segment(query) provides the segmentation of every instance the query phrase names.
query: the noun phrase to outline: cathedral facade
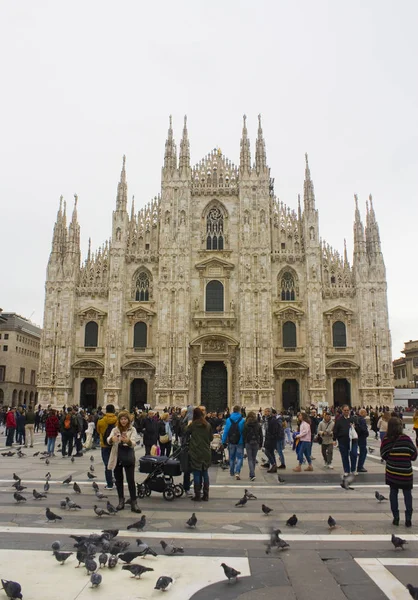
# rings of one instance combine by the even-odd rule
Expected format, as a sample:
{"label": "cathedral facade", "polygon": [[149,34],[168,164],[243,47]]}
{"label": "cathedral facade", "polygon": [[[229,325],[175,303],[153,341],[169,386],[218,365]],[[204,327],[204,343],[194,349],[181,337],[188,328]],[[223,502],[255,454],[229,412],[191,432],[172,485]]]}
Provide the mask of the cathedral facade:
{"label": "cathedral facade", "polygon": [[128,192],[124,157],[112,221],[112,237],[100,248],[81,263],[77,200],[67,228],[65,207],[61,198],[47,270],[44,319],[38,385],[40,403],[58,406],[73,404],[93,407],[111,402],[120,407],[205,404],[210,411],[238,404],[250,407],[298,408],[314,403],[366,405],[393,404],[392,367],[385,268],[372,198],[368,202],[365,228],[355,199],[353,262],[349,263],[345,247],[341,255],[321,240],[313,184],[306,156],[303,202],[294,211],[276,199],[267,161],[260,117],[254,160],[252,164],[245,116],[237,167],[216,148],[192,168],[186,119],[177,156],[171,121],[166,142],[160,195],[136,213],[133,204],[128,214]]}

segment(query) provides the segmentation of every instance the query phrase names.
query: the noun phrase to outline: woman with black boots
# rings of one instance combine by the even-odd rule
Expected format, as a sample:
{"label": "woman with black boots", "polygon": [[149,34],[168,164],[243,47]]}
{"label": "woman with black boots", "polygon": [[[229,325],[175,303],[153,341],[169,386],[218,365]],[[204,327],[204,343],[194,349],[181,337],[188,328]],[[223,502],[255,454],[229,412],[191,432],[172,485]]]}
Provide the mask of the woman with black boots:
{"label": "woman with black boots", "polygon": [[[193,419],[188,429],[190,435],[189,448],[190,469],[193,473],[194,487],[194,494],[193,501],[208,501],[209,497],[209,479],[208,470],[211,464],[211,451],[210,444],[213,439],[213,435],[211,426],[206,420],[200,407],[193,410]],[[202,488],[203,483],[203,493],[201,496]]]}
{"label": "woman with black boots", "polygon": [[392,416],[389,420],[386,434],[382,441],[380,450],[382,459],[386,461],[386,484],[390,486],[390,501],[393,518],[393,525],[399,526],[399,516],[398,495],[399,489],[402,489],[405,505],[405,527],[412,527],[412,517],[413,507],[412,503],[413,471],[411,461],[417,460],[417,449],[414,443],[407,435],[403,434],[403,425],[401,419]]}
{"label": "woman with black boots", "polygon": [[128,411],[123,410],[118,413],[116,425],[112,430],[107,439],[109,445],[111,445],[111,451],[108,466],[109,470],[114,470],[114,474],[119,500],[117,510],[123,510],[125,505],[124,491],[123,469],[125,473],[129,491],[131,504],[131,511],[137,513],[142,513],[137,504],[135,480],[135,450],[137,432],[131,423],[131,416]]}

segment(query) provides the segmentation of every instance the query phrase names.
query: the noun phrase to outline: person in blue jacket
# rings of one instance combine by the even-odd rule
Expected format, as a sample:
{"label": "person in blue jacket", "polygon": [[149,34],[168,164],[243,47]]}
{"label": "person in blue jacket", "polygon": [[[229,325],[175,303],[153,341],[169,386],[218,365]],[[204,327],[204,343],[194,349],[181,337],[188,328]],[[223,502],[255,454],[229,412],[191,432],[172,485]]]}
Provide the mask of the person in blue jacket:
{"label": "person in blue jacket", "polygon": [[230,416],[226,419],[224,431],[222,437],[222,443],[224,446],[228,443],[228,447],[230,470],[230,475],[235,476],[236,480],[240,480],[240,473],[243,465],[244,449],[243,431],[245,420],[241,413],[241,409],[240,406],[234,406],[233,411]]}

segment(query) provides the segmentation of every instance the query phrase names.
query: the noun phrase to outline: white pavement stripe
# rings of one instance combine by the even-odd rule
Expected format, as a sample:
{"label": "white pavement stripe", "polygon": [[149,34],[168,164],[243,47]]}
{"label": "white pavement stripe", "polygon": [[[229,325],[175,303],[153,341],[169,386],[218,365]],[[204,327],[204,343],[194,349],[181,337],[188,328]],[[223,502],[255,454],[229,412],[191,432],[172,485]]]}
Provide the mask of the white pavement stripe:
{"label": "white pavement stripe", "polygon": [[[232,533],[217,533],[201,532],[197,529],[189,532],[175,532],[171,531],[161,532],[137,532],[120,530],[119,535],[121,537],[152,539],[188,539],[220,541],[266,541],[270,538],[268,534]],[[282,537],[288,541],[301,542],[313,541],[328,542],[386,542],[390,543],[391,538],[390,534],[356,534],[342,535],[331,533],[324,535],[309,534],[309,535],[288,533],[283,530]],[[81,536],[93,533],[101,533],[102,529],[84,529],[53,527],[26,527],[0,526],[0,534],[27,535],[77,535]],[[418,542],[418,535],[410,534],[401,536],[408,541]],[[110,527],[108,522],[103,521],[103,528]]]}
{"label": "white pavement stripe", "polygon": [[[380,456],[376,456],[368,454],[367,458],[372,458],[370,459],[376,460],[380,462],[381,459]],[[418,471],[418,467],[414,466],[412,466],[412,469],[416,471]],[[382,464],[382,467],[384,467],[384,464]]]}
{"label": "white pavement stripe", "polygon": [[385,567],[390,566],[416,566],[418,563],[418,559],[408,559],[389,559],[367,558],[354,558],[357,563],[367,574],[386,596],[390,600],[406,600],[411,598],[405,586]]}

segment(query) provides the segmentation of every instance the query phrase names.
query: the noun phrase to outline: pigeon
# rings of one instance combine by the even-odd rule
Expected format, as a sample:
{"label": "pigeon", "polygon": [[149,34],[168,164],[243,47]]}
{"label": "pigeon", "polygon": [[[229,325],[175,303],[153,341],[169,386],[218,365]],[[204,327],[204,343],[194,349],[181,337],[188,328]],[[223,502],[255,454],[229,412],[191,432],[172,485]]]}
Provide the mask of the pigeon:
{"label": "pigeon", "polygon": [[96,477],[95,475],[89,472],[87,472],[87,477],[90,479],[95,479]]}
{"label": "pigeon", "polygon": [[94,457],[92,454],[90,457],[90,461],[93,462],[94,462]]}
{"label": "pigeon", "polygon": [[92,573],[90,578],[91,584],[92,582],[92,587],[97,587],[101,584],[102,580],[102,575],[98,573]]}
{"label": "pigeon", "polygon": [[16,492],[13,495],[13,496],[17,503],[24,502],[28,501],[27,500],[26,497],[22,496],[20,493]]}
{"label": "pigeon", "polygon": [[62,483],[63,484],[69,485],[71,483],[72,479],[72,475],[69,476],[69,477],[65,479]]}
{"label": "pigeon", "polygon": [[50,485],[48,481],[46,481],[44,485],[44,491],[46,494],[49,490],[50,488]]}
{"label": "pigeon", "polygon": [[186,525],[190,528],[195,528],[197,523],[197,518],[195,514],[196,513],[192,513],[192,515],[188,520],[186,523]]}
{"label": "pigeon", "polygon": [[235,505],[235,507],[241,507],[245,505],[247,503],[248,499],[246,496],[243,496]]}
{"label": "pigeon", "polygon": [[165,554],[170,555],[180,554],[184,554],[184,549],[181,547],[176,547],[166,543],[164,540],[161,540],[160,543],[162,547]]}
{"label": "pigeon", "polygon": [[388,500],[384,496],[377,491],[375,491],[375,497],[378,501],[380,503],[385,500]]}
{"label": "pigeon", "polygon": [[414,587],[413,585],[409,584],[407,584],[406,587],[408,590],[410,595],[414,600],[418,600],[418,587]]}
{"label": "pigeon", "polygon": [[100,569],[102,566],[106,566],[108,559],[108,555],[104,552],[99,555],[99,563]]}
{"label": "pigeon", "polygon": [[163,591],[166,591],[170,586],[173,582],[173,578],[165,576],[160,576],[158,579],[154,588],[155,589]]}
{"label": "pigeon", "polygon": [[61,547],[61,543],[60,541],[56,541],[51,544],[51,549],[54,551],[52,552],[59,551]]}
{"label": "pigeon", "polygon": [[22,458],[26,456],[26,454],[19,450],[17,453],[18,458]]}
{"label": "pigeon", "polygon": [[118,557],[116,555],[112,555],[109,557],[108,564],[108,568],[111,569],[116,567],[118,561]]}
{"label": "pigeon", "polygon": [[124,552],[130,545],[130,543],[125,541],[118,540],[118,541],[113,544],[109,550],[110,554],[115,555],[119,553]]}
{"label": "pigeon", "polygon": [[49,472],[47,472],[46,476],[45,474],[45,478],[48,482],[51,478],[51,473]]}
{"label": "pigeon", "polygon": [[67,502],[66,500],[62,500],[61,502],[60,500],[60,508],[65,510],[66,508],[67,510]]}
{"label": "pigeon", "polygon": [[126,564],[122,566],[122,570],[126,570],[131,572],[133,578],[137,578],[139,579],[143,573],[148,572],[154,571],[154,569],[137,564]]}
{"label": "pigeon", "polygon": [[51,464],[50,463],[49,458],[46,458],[45,463],[47,465]]}
{"label": "pigeon", "polygon": [[354,488],[352,487],[350,487],[350,485],[354,480],[354,474],[349,474],[351,475],[344,476],[340,484],[340,485],[343,489],[350,490],[354,490]]}
{"label": "pigeon", "polygon": [[99,491],[97,489],[95,492],[96,497],[100,500],[107,499],[108,497],[109,496],[105,495]]}
{"label": "pigeon", "polygon": [[109,513],[112,514],[116,514],[117,512],[116,507],[114,507],[108,500],[106,506]]}
{"label": "pigeon", "polygon": [[73,501],[68,497],[66,497],[66,504],[69,510],[72,510],[81,509],[81,506],[80,506]]}
{"label": "pigeon", "polygon": [[62,517],[57,515],[51,511],[49,507],[47,507],[46,510],[46,517],[48,522],[51,521],[62,520]]}
{"label": "pigeon", "polygon": [[248,489],[245,489],[244,492],[244,497],[245,497],[249,500],[255,500],[258,498],[255,495],[248,491]]}
{"label": "pigeon", "polygon": [[151,555],[155,557],[157,556],[157,553],[148,546],[148,544],[144,543],[139,539],[136,539],[137,543],[138,551],[137,550],[138,555],[144,558],[148,555]]}
{"label": "pigeon", "polygon": [[278,482],[282,484],[283,483],[285,483],[285,481],[279,474],[278,477]]}
{"label": "pigeon", "polygon": [[21,585],[17,582],[13,582],[15,581],[1,579],[1,582],[4,590],[8,598],[12,600],[18,599],[22,600],[23,597],[21,591]]}
{"label": "pigeon", "polygon": [[95,492],[99,491],[99,487],[97,483],[94,480],[92,483],[92,486]]}
{"label": "pigeon", "polygon": [[129,525],[127,527],[128,530],[132,529],[136,529],[138,531],[143,530],[145,526],[146,522],[146,518],[145,515],[143,515],[140,520]]}
{"label": "pigeon", "polygon": [[329,529],[331,530],[336,528],[336,522],[334,518],[330,515],[327,522],[328,522]]}
{"label": "pigeon", "polygon": [[33,489],[33,496],[35,500],[47,499],[47,495],[45,494],[40,493],[35,489]]}
{"label": "pigeon", "polygon": [[89,575],[97,570],[97,564],[93,558],[87,557],[86,556],[85,563],[85,567],[87,570],[87,575]]}
{"label": "pigeon", "polygon": [[402,548],[400,549],[404,550],[404,545],[407,544],[407,541],[403,539],[392,534],[391,539],[391,541],[395,549]]}
{"label": "pigeon", "polygon": [[298,519],[296,515],[294,514],[287,520],[286,525],[292,527],[296,526],[298,521]]}
{"label": "pigeon", "polygon": [[119,535],[119,530],[117,529],[111,530],[113,529],[106,529],[101,531],[103,532],[101,533],[108,534],[109,534],[111,538],[117,537],[118,533]]}
{"label": "pigeon", "polygon": [[368,448],[368,452],[371,454],[375,453],[374,452],[374,449],[373,448],[369,446]]}
{"label": "pigeon", "polygon": [[76,493],[81,494],[81,490],[79,486],[76,482],[74,482],[73,487],[73,489]]}
{"label": "pigeon", "polygon": [[53,553],[57,561],[62,565],[63,565],[66,560],[74,553],[70,552],[64,552],[54,551]]}
{"label": "pigeon", "polygon": [[[21,480],[17,480],[16,482],[15,480],[15,484],[14,482],[11,487],[15,488],[17,490],[22,487],[22,483]],[[26,489],[25,487],[24,489]]]}
{"label": "pigeon", "polygon": [[40,453],[39,451],[38,451],[34,453],[33,456],[34,457],[38,456]]}
{"label": "pigeon", "polygon": [[280,550],[284,550],[291,547],[290,546],[285,540],[284,540],[280,538],[279,538],[276,545]]}
{"label": "pigeon", "polygon": [[19,484],[20,483],[16,483],[14,487],[16,491],[21,492],[26,489],[27,489],[27,487]]}
{"label": "pigeon", "polygon": [[100,508],[99,509],[97,505],[94,505],[94,510],[95,514],[99,517],[101,517],[105,515],[107,516],[111,516],[110,513]]}
{"label": "pigeon", "polygon": [[93,472],[95,471],[95,469],[93,465],[90,465],[90,471]]}
{"label": "pigeon", "polygon": [[119,554],[119,559],[121,559],[124,563],[129,564],[136,558],[142,556],[142,552],[138,551],[133,552],[131,551],[132,552],[127,552]]}
{"label": "pigeon", "polygon": [[81,550],[78,550],[76,554],[76,559],[77,557],[78,564],[76,568],[80,568],[80,564],[84,563],[86,558],[86,552]]}
{"label": "pigeon", "polygon": [[236,583],[238,575],[242,574],[241,573],[233,568],[228,566],[224,563],[220,563],[223,568],[225,575],[227,578],[229,583]]}
{"label": "pigeon", "polygon": [[19,482],[21,481],[21,477],[20,477],[15,473],[13,473],[13,478],[14,480]]}
{"label": "pigeon", "polygon": [[73,457],[72,455],[70,460],[73,464],[75,461],[75,460],[74,456]]}
{"label": "pigeon", "polygon": [[9,452],[3,453],[2,452],[2,456],[6,456],[10,457],[14,456],[15,453],[10,451]]}
{"label": "pigeon", "polygon": [[264,514],[264,515],[268,516],[270,512],[272,512],[273,509],[270,508],[264,504],[262,504],[262,511]]}

